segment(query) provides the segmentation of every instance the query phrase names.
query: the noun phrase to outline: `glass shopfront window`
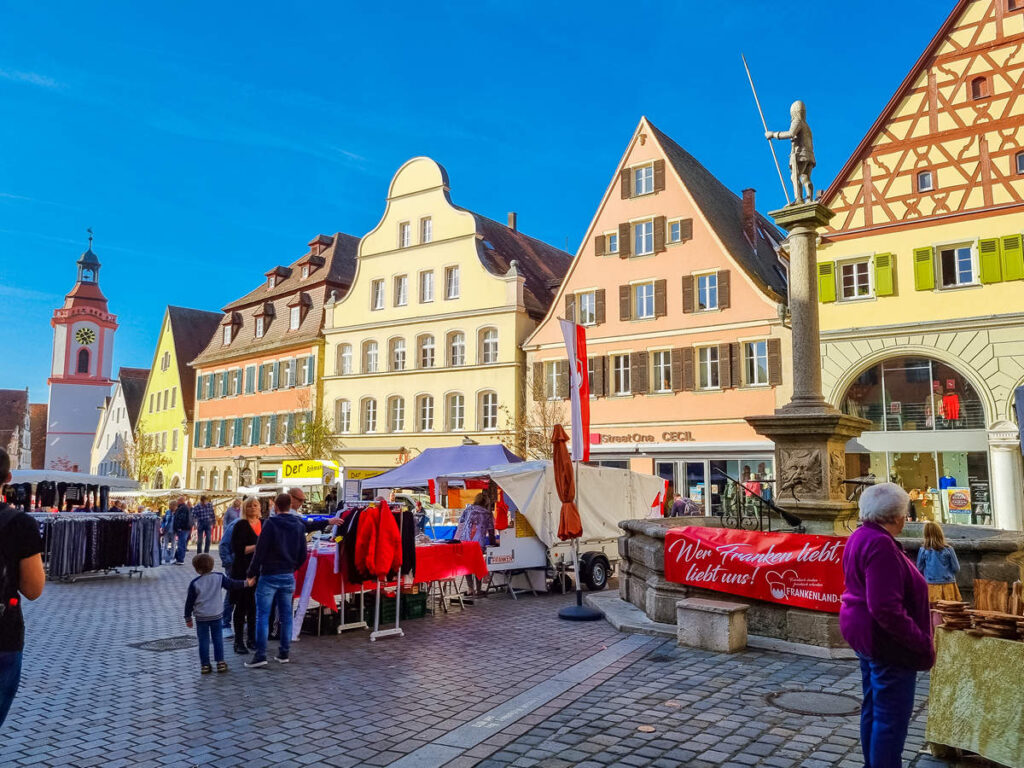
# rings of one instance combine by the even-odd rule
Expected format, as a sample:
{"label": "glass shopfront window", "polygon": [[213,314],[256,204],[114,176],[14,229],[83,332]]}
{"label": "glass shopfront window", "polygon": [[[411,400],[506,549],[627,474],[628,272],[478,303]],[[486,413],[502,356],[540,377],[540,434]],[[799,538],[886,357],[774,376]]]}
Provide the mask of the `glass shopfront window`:
{"label": "glass shopfront window", "polygon": [[866,370],[851,384],[841,402],[843,413],[871,420],[874,431],[907,431],[985,429],[984,407],[972,385],[954,369],[943,363],[926,358],[899,357],[885,361]]}
{"label": "glass shopfront window", "polygon": [[774,498],[774,462],[770,456],[752,456],[747,458],[729,459],[707,459],[659,460],[655,462],[655,474],[669,482],[669,489],[666,501],[666,513],[670,511],[676,492],[703,506],[705,515],[721,515],[723,501],[728,501],[735,493],[756,493],[768,499]]}

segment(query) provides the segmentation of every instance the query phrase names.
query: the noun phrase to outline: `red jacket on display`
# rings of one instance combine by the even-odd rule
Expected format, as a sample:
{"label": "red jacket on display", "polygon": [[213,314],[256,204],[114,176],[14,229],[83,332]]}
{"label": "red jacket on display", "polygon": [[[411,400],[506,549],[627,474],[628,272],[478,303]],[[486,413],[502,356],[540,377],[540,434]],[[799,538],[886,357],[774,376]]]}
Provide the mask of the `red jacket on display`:
{"label": "red jacket on display", "polygon": [[397,574],[402,563],[402,551],[400,533],[397,524],[386,500],[378,499],[377,503],[365,509],[361,514],[356,538],[355,555],[355,564],[358,571],[368,574],[379,579],[386,579],[389,574]]}

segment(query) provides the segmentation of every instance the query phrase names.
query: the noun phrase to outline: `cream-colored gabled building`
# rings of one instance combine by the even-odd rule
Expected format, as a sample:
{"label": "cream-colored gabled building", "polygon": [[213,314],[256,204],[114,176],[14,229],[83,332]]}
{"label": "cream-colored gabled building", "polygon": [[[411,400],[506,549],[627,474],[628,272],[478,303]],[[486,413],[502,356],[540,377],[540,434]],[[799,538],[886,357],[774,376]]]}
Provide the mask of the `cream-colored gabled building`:
{"label": "cream-colored gabled building", "polygon": [[452,204],[446,169],[427,157],[407,161],[392,178],[383,219],[360,243],[354,281],[347,295],[325,306],[325,357],[324,402],[342,446],[338,459],[348,468],[392,468],[427,448],[455,445],[468,438],[480,443],[507,441],[524,404],[525,358],[519,346],[545,314],[571,259],[569,254],[518,232],[513,214],[508,227]]}

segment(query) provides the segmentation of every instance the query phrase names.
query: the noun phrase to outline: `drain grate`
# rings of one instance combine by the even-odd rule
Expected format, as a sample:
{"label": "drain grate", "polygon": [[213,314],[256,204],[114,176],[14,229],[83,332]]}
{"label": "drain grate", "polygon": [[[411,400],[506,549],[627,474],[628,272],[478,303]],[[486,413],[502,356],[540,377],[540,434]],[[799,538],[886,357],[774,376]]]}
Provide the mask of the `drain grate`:
{"label": "drain grate", "polygon": [[129,647],[143,650],[160,652],[186,649],[195,647],[199,644],[195,635],[183,635],[168,638],[132,643],[128,643]]}
{"label": "drain grate", "polygon": [[848,695],[805,690],[786,690],[771,693],[766,696],[767,702],[772,705],[788,712],[804,715],[840,716],[857,715],[860,711],[860,701],[853,697]]}

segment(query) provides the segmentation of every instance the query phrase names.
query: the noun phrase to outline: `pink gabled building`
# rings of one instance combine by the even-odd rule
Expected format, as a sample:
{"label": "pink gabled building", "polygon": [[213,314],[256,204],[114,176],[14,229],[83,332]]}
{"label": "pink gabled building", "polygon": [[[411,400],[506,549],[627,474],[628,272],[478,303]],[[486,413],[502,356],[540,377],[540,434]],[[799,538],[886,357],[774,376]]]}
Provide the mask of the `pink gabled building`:
{"label": "pink gabled building", "polygon": [[550,419],[568,393],[567,362],[558,319],[566,316],[587,326],[589,364],[591,461],[658,474],[669,481],[673,489],[704,504],[708,515],[717,512],[725,476],[774,478],[773,445],[750,429],[744,416],[769,413],[789,400],[790,388],[782,362],[790,352],[789,330],[784,326],[787,264],[781,232],[756,211],[753,189],[737,196],[675,142],[642,117],[600,203],[550,312],[523,345],[529,360],[532,419]]}

